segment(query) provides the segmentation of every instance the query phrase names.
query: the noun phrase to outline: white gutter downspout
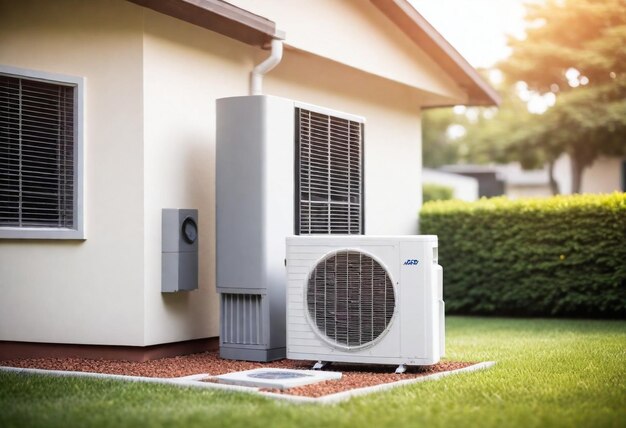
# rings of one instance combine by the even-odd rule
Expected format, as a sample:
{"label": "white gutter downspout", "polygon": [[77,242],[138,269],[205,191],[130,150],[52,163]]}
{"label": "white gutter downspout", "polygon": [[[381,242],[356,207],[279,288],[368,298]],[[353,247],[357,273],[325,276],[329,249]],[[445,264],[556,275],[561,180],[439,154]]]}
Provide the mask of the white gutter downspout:
{"label": "white gutter downspout", "polygon": [[274,39],[271,42],[271,51],[270,56],[261,63],[255,66],[250,75],[250,95],[262,95],[262,90],[263,76],[270,71],[277,65],[280,63],[283,53],[283,44],[282,40]]}

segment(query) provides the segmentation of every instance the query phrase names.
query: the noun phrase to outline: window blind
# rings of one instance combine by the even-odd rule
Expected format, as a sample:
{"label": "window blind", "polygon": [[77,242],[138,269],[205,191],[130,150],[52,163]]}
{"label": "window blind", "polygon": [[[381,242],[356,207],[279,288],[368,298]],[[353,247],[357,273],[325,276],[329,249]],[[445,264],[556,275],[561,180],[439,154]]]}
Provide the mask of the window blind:
{"label": "window blind", "polygon": [[362,179],[362,123],[302,109],[296,109],[297,127],[297,193],[297,234],[363,234],[362,213],[363,202]]}
{"label": "window blind", "polygon": [[74,87],[0,74],[0,227],[39,227],[70,228],[74,227],[74,168],[75,135],[74,128]]}

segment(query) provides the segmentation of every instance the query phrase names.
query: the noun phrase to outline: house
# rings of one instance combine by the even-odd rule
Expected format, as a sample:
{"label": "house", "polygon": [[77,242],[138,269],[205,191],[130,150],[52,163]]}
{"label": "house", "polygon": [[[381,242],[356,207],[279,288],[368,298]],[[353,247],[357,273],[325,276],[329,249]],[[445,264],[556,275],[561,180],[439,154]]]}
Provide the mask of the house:
{"label": "house", "polygon": [[[489,197],[503,195],[513,199],[523,197],[545,197],[552,196],[548,167],[538,169],[526,170],[517,162],[513,162],[506,164],[478,165],[463,164],[442,166],[437,172],[444,173],[453,173],[468,177],[479,179],[479,197]],[[619,157],[613,157],[601,156],[583,171],[581,183],[581,193],[609,193],[617,191],[626,191],[626,160]],[[572,194],[572,169],[570,159],[567,154],[562,154],[555,163],[553,173],[554,179],[558,186],[560,194]]]}
{"label": "house", "polygon": [[[583,172],[581,182],[581,193],[609,193],[617,191],[626,192],[626,157],[610,156],[600,156],[589,166]],[[556,161],[554,167],[554,175],[562,194],[572,194],[572,172],[571,161],[569,155],[563,153]]]}
{"label": "house", "polygon": [[[140,360],[215,347],[220,311],[215,290],[215,117],[216,99],[249,94],[249,72],[269,55],[267,47],[274,40],[283,41],[284,51],[281,62],[263,78],[263,92],[359,115],[367,118],[364,147],[365,230],[367,234],[411,234],[417,231],[417,213],[421,204],[421,109],[438,106],[498,104],[498,96],[469,65],[405,0],[319,0],[304,2],[233,0],[96,0],[20,1],[0,0],[0,113],[4,128],[0,128],[0,278],[0,358],[40,355],[79,355]],[[198,209],[199,258],[198,289],[190,292],[161,293],[162,210],[166,208]]]}
{"label": "house", "polygon": [[468,177],[473,177],[479,180],[479,197],[491,197],[505,195],[511,198],[527,197],[550,196],[551,192],[550,188],[547,168],[531,170],[524,170],[518,162],[512,162],[508,164],[475,165],[469,164],[449,165],[441,168],[443,171],[456,173]]}
{"label": "house", "polygon": [[429,168],[423,168],[422,173],[422,180],[424,184],[435,184],[452,188],[453,192],[453,198],[470,202],[475,201],[479,198],[479,181],[475,178],[449,172],[446,172]]}
{"label": "house", "polygon": [[536,169],[526,170],[517,162],[512,162],[508,164],[495,166],[498,173],[504,182],[505,191],[505,195],[513,199],[524,197],[532,197],[551,196],[552,194],[549,183],[549,176],[547,167]]}
{"label": "house", "polygon": [[504,178],[499,172],[495,166],[489,165],[457,164],[459,165],[446,165],[439,168],[438,170],[442,172],[460,175],[465,177],[472,178],[478,181],[478,197],[491,197],[503,195],[505,192],[505,183]]}

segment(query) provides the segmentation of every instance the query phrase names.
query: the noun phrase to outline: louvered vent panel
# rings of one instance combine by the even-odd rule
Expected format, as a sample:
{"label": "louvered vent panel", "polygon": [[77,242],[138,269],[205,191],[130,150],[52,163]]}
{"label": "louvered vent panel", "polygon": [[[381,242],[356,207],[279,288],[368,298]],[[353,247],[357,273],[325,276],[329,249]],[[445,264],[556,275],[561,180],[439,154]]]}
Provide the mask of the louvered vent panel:
{"label": "louvered vent panel", "polygon": [[11,227],[46,227],[73,228],[74,221],[74,87],[0,75],[0,226]]}
{"label": "louvered vent panel", "polygon": [[303,234],[363,234],[362,219],[362,123],[297,108],[298,124],[298,164],[299,170],[298,185],[299,197],[298,204],[299,225],[298,233]]}
{"label": "louvered vent panel", "polygon": [[308,279],[306,299],[308,312],[317,329],[330,340],[347,347],[358,347],[373,341],[383,333],[391,321],[395,306],[395,298],[392,282],[384,267],[367,255],[356,251],[341,251],[327,258],[318,264]]}
{"label": "louvered vent panel", "polygon": [[258,345],[263,344],[263,322],[262,315],[261,295],[221,293],[221,314],[222,318],[221,327],[221,339],[224,344],[235,344]]}

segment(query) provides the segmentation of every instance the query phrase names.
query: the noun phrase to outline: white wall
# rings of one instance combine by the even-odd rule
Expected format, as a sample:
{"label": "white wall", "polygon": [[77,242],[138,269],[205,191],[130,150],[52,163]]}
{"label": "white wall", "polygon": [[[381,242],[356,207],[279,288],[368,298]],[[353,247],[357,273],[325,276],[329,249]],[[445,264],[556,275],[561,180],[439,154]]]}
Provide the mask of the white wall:
{"label": "white wall", "polygon": [[616,191],[623,191],[622,187],[621,174],[622,163],[626,158],[610,157],[599,157],[592,165],[592,166],[583,173],[582,190],[585,193],[610,193]]}
{"label": "white wall", "polygon": [[423,168],[422,179],[423,184],[436,184],[446,186],[453,188],[454,193],[453,194],[454,198],[470,202],[478,200],[478,180],[474,178],[465,176],[458,174],[449,173],[438,171],[431,169]]}
{"label": "white wall", "polygon": [[551,190],[548,184],[538,185],[523,185],[505,183],[505,194],[508,198],[513,199],[532,197],[547,197],[552,196]]}
{"label": "white wall", "polygon": [[[254,53],[258,50],[223,36],[152,11],[145,10],[144,66],[145,188],[144,196],[145,210],[145,345],[214,336],[218,335],[219,298],[215,291],[215,99],[222,97],[247,94],[248,72],[253,66]],[[192,292],[161,294],[161,208],[195,208],[199,210],[199,289]]]}
{"label": "white wall", "polygon": [[[215,98],[248,94],[248,72],[268,53],[151,11],[145,12],[144,67],[145,187],[145,344],[151,344],[218,335],[218,296],[215,292],[215,174]],[[409,234],[417,232],[417,214],[421,201],[420,174],[421,162],[420,93],[313,55],[289,49],[280,65],[265,78],[264,93],[295,99],[367,117],[365,155],[366,230],[368,234]],[[165,207],[199,208],[200,222],[200,290],[167,296],[160,293],[160,256],[161,210]]]}
{"label": "white wall", "polygon": [[143,202],[142,63],[141,15],[136,7],[126,2],[57,1],[53,2],[0,0],[0,64],[85,78],[84,179],[86,241],[24,240],[0,240],[0,340],[70,343],[143,345]]}
{"label": "white wall", "polygon": [[[616,191],[622,191],[621,165],[626,158],[612,157],[601,156],[594,161],[592,165],[584,170],[582,179],[581,188],[581,193],[610,193]],[[571,180],[572,174],[570,156],[564,153],[557,161],[555,165],[555,178],[559,184],[560,190],[562,194],[572,194]]]}

